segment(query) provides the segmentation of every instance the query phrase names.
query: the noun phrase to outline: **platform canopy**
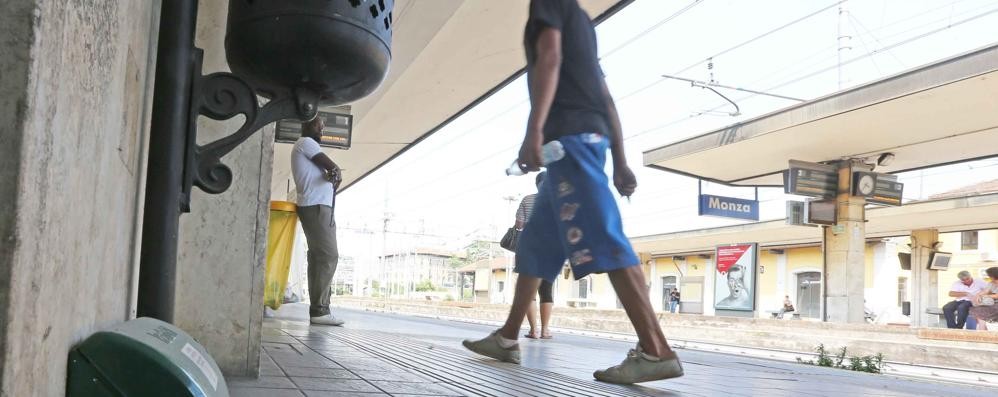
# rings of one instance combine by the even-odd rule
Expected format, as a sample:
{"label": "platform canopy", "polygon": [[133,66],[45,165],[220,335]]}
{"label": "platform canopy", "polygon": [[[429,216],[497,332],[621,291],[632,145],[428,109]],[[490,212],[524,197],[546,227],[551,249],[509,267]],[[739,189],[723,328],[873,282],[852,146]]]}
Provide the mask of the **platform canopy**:
{"label": "platform canopy", "polygon": [[998,156],[998,45],[993,45],[850,89],[812,100],[721,129],[645,152],[644,161],[646,166],[721,183],[746,186],[783,186],[781,172],[788,168],[788,161],[828,162],[848,158],[867,158],[874,163],[882,153],[894,153],[894,159],[889,165],[876,167],[876,171],[894,173],[976,159]]}
{"label": "platform canopy", "polygon": [[[867,239],[906,236],[916,229],[936,229],[941,232],[948,232],[991,229],[998,228],[998,193],[976,196],[951,198],[911,203],[901,207],[890,207],[872,208],[867,210],[868,221],[865,227]],[[819,244],[822,239],[822,229],[817,227],[806,227],[787,225],[784,219],[731,226],[638,237],[630,239],[636,251],[649,253],[653,256],[709,254],[718,246],[738,243],[755,242],[764,247],[772,248]]]}
{"label": "platform canopy", "polygon": [[[522,37],[528,11],[529,0],[396,0],[394,9],[393,56],[388,77],[376,93],[351,105],[354,123],[352,144],[350,150],[324,149],[344,170],[344,187],[348,187],[432,133],[517,77],[525,64]],[[282,197],[289,187],[291,144],[277,143],[275,149],[272,188],[275,197]],[[579,0],[580,5],[599,23],[634,0]]]}

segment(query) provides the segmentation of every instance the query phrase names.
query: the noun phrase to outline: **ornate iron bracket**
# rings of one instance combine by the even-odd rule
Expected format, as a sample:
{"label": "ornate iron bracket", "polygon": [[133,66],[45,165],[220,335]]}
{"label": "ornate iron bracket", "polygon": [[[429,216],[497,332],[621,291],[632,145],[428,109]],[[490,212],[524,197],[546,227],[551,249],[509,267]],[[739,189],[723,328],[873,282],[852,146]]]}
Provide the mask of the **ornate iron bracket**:
{"label": "ornate iron bracket", "polygon": [[[190,195],[194,184],[206,193],[217,194],[227,191],[233,180],[232,170],[220,161],[223,157],[267,124],[283,119],[311,120],[318,112],[318,94],[308,89],[298,89],[269,93],[271,99],[261,107],[257,98],[257,90],[237,75],[225,71],[202,76],[203,49],[195,48],[193,58],[191,96],[185,164],[183,194],[181,208],[183,212],[190,212]],[[215,120],[226,120],[240,114],[246,117],[243,125],[233,134],[204,145],[197,145],[197,121],[199,114]]]}

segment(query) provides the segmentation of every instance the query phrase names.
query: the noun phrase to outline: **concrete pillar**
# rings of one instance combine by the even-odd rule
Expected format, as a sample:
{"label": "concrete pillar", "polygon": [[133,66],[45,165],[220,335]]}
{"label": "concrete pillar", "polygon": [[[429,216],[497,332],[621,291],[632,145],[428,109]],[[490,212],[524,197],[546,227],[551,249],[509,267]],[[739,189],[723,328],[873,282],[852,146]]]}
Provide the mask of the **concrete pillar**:
{"label": "concrete pillar", "polygon": [[[223,373],[234,376],[254,376],[258,375],[263,315],[263,279],[269,215],[270,181],[272,174],[273,128],[272,124],[259,131],[222,159],[234,173],[234,181],[227,191],[218,195],[207,194],[195,188],[192,195],[192,212],[181,216],[177,269],[178,275],[175,323],[199,341],[215,359]],[[204,50],[203,74],[228,70],[223,48],[228,2],[200,0],[195,44]],[[225,121],[216,121],[201,117],[198,122],[198,142],[202,144],[230,135],[242,125],[243,119],[239,117]]]}
{"label": "concrete pillar", "polygon": [[132,317],[143,205],[146,143],[148,139],[160,1],[64,1],[16,0],[0,2],[0,396],[60,396],[66,393],[67,359],[72,347],[94,333],[120,324]]}
{"label": "concrete pillar", "polygon": [[703,315],[708,316],[712,316],[716,314],[714,305],[715,303],[715,288],[716,276],[715,257],[712,258],[704,263],[705,269],[703,289]]}
{"label": "concrete pillar", "polygon": [[938,291],[938,271],[928,270],[929,257],[933,249],[933,244],[938,242],[939,232],[933,228],[925,230],[916,230],[911,233],[911,263],[912,285],[911,322],[912,326],[925,327],[931,326],[935,321],[935,315],[930,316],[925,313],[928,308],[939,308]]}
{"label": "concrete pillar", "polygon": [[777,264],[776,271],[776,289],[778,296],[779,303],[782,308],[782,303],[785,296],[790,295],[792,300],[796,301],[796,294],[789,292],[792,290],[788,289],[786,280],[788,273],[787,271],[788,257],[786,249],[783,253],[776,255]]}
{"label": "concrete pillar", "polygon": [[825,321],[843,323],[864,323],[865,235],[865,199],[851,195],[853,165],[851,161],[842,161],[839,166],[839,182],[837,200],[837,225],[824,228],[825,270],[823,274],[825,303]]}
{"label": "concrete pillar", "polygon": [[658,272],[658,259],[653,259],[644,263],[649,263],[649,275],[647,281],[650,287],[649,295],[653,308],[662,311],[667,311],[668,307],[663,305],[663,298],[661,277]]}

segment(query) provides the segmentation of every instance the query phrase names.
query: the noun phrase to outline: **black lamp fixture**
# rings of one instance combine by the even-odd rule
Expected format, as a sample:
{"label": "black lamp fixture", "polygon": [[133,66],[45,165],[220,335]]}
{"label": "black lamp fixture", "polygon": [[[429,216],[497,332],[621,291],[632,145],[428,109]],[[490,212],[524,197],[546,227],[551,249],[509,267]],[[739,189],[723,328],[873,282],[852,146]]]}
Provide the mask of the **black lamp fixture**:
{"label": "black lamp fixture", "polygon": [[895,158],[895,154],[894,154],[890,152],[886,152],[881,154],[878,158],[877,163],[878,166],[888,166],[892,163]]}
{"label": "black lamp fixture", "polygon": [[[180,213],[189,212],[192,186],[214,195],[226,191],[233,181],[233,171],[222,162],[222,158],[264,126],[281,119],[312,120],[322,105],[338,105],[357,100],[372,93],[386,77],[390,63],[394,0],[230,0],[225,45],[226,57],[232,71],[201,75],[203,51],[193,46],[198,0],[173,0],[162,2],[150,139],[150,148],[139,279],[138,315],[172,322],[176,272],[177,242]],[[218,121],[242,115],[245,122],[231,135],[203,145],[197,145],[197,118],[202,115]],[[263,106],[257,97],[267,98]]]}

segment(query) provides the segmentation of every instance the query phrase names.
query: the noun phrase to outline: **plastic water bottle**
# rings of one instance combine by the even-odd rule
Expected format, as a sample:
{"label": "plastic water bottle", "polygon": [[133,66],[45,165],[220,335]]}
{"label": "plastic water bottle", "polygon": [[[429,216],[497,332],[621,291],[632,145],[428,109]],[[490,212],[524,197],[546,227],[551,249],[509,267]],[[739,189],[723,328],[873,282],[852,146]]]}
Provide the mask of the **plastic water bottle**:
{"label": "plastic water bottle", "polygon": [[[542,148],[541,159],[544,166],[564,158],[565,154],[564,148],[560,141],[554,140],[543,145]],[[506,176],[519,176],[527,174],[520,168],[517,158],[506,171]]]}

